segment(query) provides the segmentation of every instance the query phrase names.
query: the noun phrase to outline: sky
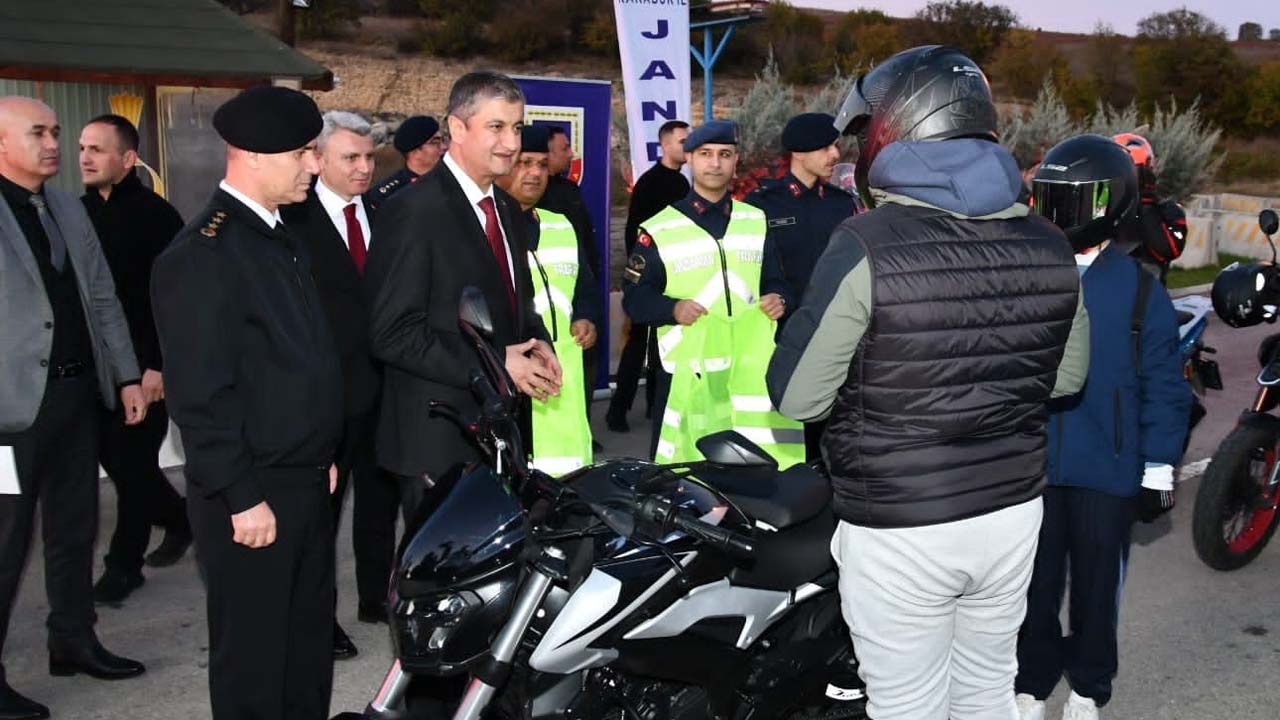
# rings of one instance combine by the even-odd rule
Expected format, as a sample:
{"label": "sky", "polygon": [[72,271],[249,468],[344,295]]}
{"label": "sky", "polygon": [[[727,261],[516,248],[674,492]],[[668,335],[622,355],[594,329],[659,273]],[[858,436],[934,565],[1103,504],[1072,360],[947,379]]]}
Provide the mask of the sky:
{"label": "sky", "polygon": [[[1163,12],[1184,6],[1205,15],[1228,30],[1228,37],[1234,40],[1240,23],[1250,21],[1263,25],[1265,38],[1269,29],[1280,28],[1280,2],[1273,0],[1072,0],[984,0],[990,4],[1001,4],[1013,9],[1024,27],[1055,31],[1089,33],[1099,19],[1108,23],[1120,34],[1135,35],[1138,20],[1157,12]],[[850,10],[858,8],[878,9],[891,16],[904,17],[912,16],[927,4],[927,0],[789,0],[793,5],[838,10]]]}

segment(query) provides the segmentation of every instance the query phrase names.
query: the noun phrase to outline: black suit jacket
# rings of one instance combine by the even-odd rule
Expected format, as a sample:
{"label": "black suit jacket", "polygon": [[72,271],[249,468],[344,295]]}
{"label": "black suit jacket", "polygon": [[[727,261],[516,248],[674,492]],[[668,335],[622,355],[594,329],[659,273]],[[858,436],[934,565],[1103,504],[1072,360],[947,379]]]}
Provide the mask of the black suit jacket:
{"label": "black suit jacket", "polygon": [[[340,355],[343,376],[344,412],[348,417],[371,411],[375,405],[381,388],[381,378],[372,356],[369,343],[369,308],[362,281],[346,244],[312,188],[304,202],[280,207],[280,213],[292,235],[306,240],[311,257],[312,273]],[[372,226],[374,211],[366,204]],[[376,237],[370,242],[370,246],[376,243]]]}
{"label": "black suit jacket", "polygon": [[493,346],[501,359],[507,346],[535,337],[547,340],[547,333],[533,307],[525,233],[518,202],[496,187],[494,191],[498,214],[510,247],[516,281],[517,311],[512,311],[498,263],[463,190],[443,161],[430,172],[380,206],[364,278],[370,301],[371,346],[375,357],[384,364],[384,386],[377,433],[377,458],[380,466],[399,475],[439,477],[452,467],[481,457],[472,439],[450,420],[430,412],[428,402],[437,400],[449,403],[467,417],[478,413],[479,407],[469,388],[470,370],[479,364],[479,357],[458,328],[458,305],[464,287],[475,286],[484,292],[494,323]]}

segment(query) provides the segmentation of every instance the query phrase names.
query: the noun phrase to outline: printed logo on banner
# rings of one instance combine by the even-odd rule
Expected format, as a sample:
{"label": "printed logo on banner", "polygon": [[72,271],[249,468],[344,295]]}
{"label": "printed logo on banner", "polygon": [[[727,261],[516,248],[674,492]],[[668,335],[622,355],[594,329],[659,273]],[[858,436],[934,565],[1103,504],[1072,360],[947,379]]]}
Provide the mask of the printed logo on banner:
{"label": "printed logo on banner", "polygon": [[581,184],[585,166],[584,120],[585,116],[584,108],[579,107],[540,105],[525,105],[525,123],[557,125],[566,130],[574,156],[567,174],[568,178],[576,184]]}
{"label": "printed logo on banner", "polygon": [[686,0],[615,0],[615,13],[624,84],[633,181],[660,159],[659,129],[668,120],[681,120],[691,123],[690,93],[689,8]]}

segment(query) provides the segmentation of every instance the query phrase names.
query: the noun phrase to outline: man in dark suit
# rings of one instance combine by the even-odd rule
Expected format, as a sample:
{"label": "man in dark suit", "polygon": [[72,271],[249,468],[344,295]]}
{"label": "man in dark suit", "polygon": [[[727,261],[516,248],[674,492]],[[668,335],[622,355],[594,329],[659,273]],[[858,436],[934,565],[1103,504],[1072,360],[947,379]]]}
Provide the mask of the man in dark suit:
{"label": "man in dark suit", "polygon": [[401,478],[404,513],[413,514],[429,485],[453,467],[480,458],[478,448],[461,427],[427,408],[432,399],[449,403],[467,416],[480,410],[469,388],[470,370],[479,360],[458,329],[458,305],[464,287],[475,286],[482,290],[494,319],[492,342],[521,393],[541,399],[559,393],[560,368],[533,305],[520,205],[493,184],[493,179],[509,172],[520,149],[525,97],[506,75],[479,71],[460,77],[450,92],[448,118],[451,141],[447,156],[433,171],[380,207],[374,231],[377,237],[364,275],[371,300],[371,340],[374,356],[385,364],[383,396],[376,441],[378,464]]}
{"label": "man in dark suit", "polygon": [[[144,186],[135,171],[140,136],[132,121],[117,115],[102,115],[91,120],[80,134],[80,170],[87,192],[80,198],[92,220],[114,280],[117,294],[124,311],[142,375],[142,388],[149,407],[145,421],[133,427],[124,423],[119,411],[102,417],[99,461],[116,486],[118,514],[103,573],[93,590],[97,603],[118,604],[143,583],[142,564],[161,568],[179,561],[192,541],[184,500],[159,467],[159,452],[170,425],[165,407],[162,362],[150,301],[151,265],[185,223],[177,212],[164,198]],[[164,540],[156,551],[146,556],[153,524],[165,528]]]}
{"label": "man in dark suit", "polygon": [[[3,645],[31,539],[38,502],[42,514],[48,613],[49,671],[55,675],[87,674],[102,679],[123,679],[143,673],[142,664],[112,655],[97,641],[92,594],[93,547],[98,507],[97,467],[99,404],[124,407],[122,421],[135,426],[145,419],[147,407],[125,317],[115,292],[110,271],[88,215],[76,197],[48,185],[58,170],[60,125],[52,108],[26,97],[0,97],[0,465],[16,469],[16,485],[0,492],[0,651]],[[49,709],[9,688],[0,664],[0,719],[21,720],[49,718]]]}
{"label": "man in dark suit", "polygon": [[[371,126],[357,114],[333,110],[323,115],[324,125],[317,142],[320,173],[305,202],[281,207],[281,214],[289,228],[297,228],[308,244],[312,258],[312,271],[342,359],[345,422],[337,460],[339,483],[333,499],[335,534],[349,477],[353,487],[354,502],[352,538],[356,567],[360,619],[369,622],[386,622],[386,592],[394,551],[396,515],[399,503],[398,487],[373,462],[373,437],[381,379],[369,350],[368,311],[361,281],[368,249],[371,245],[370,219],[375,213],[362,197],[369,187],[375,165]],[[357,649],[335,620],[334,657],[340,659],[355,656]]]}

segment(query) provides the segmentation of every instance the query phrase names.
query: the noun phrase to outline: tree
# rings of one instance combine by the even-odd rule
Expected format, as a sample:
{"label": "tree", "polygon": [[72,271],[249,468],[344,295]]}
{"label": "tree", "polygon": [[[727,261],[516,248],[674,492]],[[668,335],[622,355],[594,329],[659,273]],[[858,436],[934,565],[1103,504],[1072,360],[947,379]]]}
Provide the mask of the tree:
{"label": "tree", "polygon": [[1274,28],[1269,31],[1269,40],[1274,41],[1280,41],[1280,28]]}
{"label": "tree", "polygon": [[930,3],[916,14],[912,34],[914,44],[939,43],[953,45],[963,49],[979,64],[986,62],[1000,45],[1005,36],[1018,22],[1017,16],[1007,7],[997,4],[989,5],[979,0],[940,0]]}
{"label": "tree", "polygon": [[869,67],[887,58],[903,48],[895,21],[879,11],[859,9],[845,13],[836,26],[834,41],[836,64],[843,73],[853,73],[860,69]]}
{"label": "tree", "polygon": [[1000,82],[1009,93],[1018,98],[1033,98],[1043,83],[1051,68],[1064,59],[1055,47],[1040,40],[1038,32],[1022,29],[1013,29],[1007,35],[987,68],[989,77],[995,82]]}
{"label": "tree", "polygon": [[1131,92],[1122,85],[1120,70],[1123,64],[1117,61],[1125,55],[1124,41],[1111,25],[1099,21],[1094,27],[1094,31],[1090,37],[1087,53],[1087,64],[1089,75],[1098,96],[1101,100],[1113,104],[1124,104],[1131,100]]}
{"label": "tree", "polygon": [[1226,30],[1202,14],[1183,7],[1172,11],[1152,14],[1138,22],[1138,37],[1150,40],[1178,40],[1213,36],[1226,40]]}
{"label": "tree", "polygon": [[1250,80],[1249,87],[1249,109],[1246,121],[1249,129],[1254,132],[1264,133],[1269,132],[1273,133],[1280,129],[1280,63],[1274,62],[1260,67]]}
{"label": "tree", "polygon": [[762,33],[765,46],[771,49],[781,76],[786,82],[796,84],[814,84],[829,74],[833,68],[833,63],[825,48],[823,22],[816,14],[790,6],[784,2],[774,2],[769,5],[765,13],[765,21],[753,29]]}
{"label": "tree", "polygon": [[1239,25],[1238,36],[1239,41],[1261,40],[1263,35],[1263,29],[1260,24],[1253,22],[1246,22]]}
{"label": "tree", "polygon": [[312,6],[297,13],[301,33],[303,37],[313,39],[327,39],[339,36],[347,30],[360,25],[360,11],[356,0],[326,0],[322,2],[313,3]]}

